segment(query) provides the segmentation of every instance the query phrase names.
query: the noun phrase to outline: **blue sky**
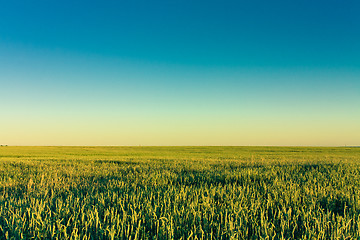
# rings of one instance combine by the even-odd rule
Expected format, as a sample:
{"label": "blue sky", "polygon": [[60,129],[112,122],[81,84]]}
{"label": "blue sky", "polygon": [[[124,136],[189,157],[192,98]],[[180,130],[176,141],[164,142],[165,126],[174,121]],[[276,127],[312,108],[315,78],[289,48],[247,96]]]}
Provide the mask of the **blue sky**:
{"label": "blue sky", "polygon": [[1,103],[0,144],[24,145],[282,145],[360,145],[360,139],[360,52],[360,3],[354,1],[126,1],[0,1],[0,99]]}

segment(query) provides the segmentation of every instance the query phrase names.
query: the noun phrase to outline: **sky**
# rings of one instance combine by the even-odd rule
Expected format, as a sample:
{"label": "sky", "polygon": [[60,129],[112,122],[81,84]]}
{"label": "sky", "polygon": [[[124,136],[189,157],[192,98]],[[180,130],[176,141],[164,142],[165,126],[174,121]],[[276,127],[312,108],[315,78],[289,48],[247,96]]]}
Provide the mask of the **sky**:
{"label": "sky", "polygon": [[320,0],[269,1],[263,0],[239,1],[135,0],[104,1],[48,0],[26,1],[0,1],[0,144],[15,145],[210,145],[342,146],[360,145],[360,1]]}

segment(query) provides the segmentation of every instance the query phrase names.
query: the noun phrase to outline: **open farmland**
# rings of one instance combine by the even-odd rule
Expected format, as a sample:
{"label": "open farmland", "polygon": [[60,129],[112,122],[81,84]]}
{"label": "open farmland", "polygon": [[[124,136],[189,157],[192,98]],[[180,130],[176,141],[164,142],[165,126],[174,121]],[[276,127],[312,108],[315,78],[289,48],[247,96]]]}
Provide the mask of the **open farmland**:
{"label": "open farmland", "polygon": [[352,239],[360,239],[360,148],[253,147],[0,147],[0,239],[142,239]]}

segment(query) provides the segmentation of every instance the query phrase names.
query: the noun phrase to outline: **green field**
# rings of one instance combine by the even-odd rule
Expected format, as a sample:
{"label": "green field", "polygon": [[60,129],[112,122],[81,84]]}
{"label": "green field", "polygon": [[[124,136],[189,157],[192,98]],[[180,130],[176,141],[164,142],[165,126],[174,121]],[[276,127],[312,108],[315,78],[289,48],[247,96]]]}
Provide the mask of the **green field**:
{"label": "green field", "polygon": [[187,239],[360,239],[360,148],[251,147],[0,147],[0,239]]}

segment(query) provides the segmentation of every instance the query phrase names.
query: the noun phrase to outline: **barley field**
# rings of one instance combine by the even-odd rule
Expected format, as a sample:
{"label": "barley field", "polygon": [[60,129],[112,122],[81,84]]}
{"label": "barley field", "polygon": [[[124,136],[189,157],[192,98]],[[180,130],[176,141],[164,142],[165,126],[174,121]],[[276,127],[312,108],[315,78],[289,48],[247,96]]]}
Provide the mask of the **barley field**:
{"label": "barley field", "polygon": [[19,147],[5,146],[0,148],[0,239],[360,239],[360,148],[274,147]]}

